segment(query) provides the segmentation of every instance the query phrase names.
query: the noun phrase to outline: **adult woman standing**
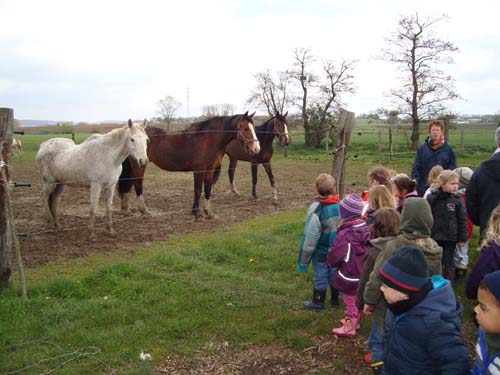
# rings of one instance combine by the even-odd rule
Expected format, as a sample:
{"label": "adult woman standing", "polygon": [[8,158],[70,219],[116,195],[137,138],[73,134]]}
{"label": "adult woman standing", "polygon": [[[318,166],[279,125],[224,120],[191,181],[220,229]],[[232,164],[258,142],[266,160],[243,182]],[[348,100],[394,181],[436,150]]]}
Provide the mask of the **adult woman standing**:
{"label": "adult woman standing", "polygon": [[412,169],[412,179],[416,180],[417,184],[417,191],[419,196],[423,196],[423,195],[427,188],[427,182],[429,173],[432,167],[436,165],[441,165],[445,170],[448,169],[452,170],[457,167],[456,158],[452,147],[445,141],[443,133],[444,127],[442,122],[438,120],[432,120],[429,125],[429,135],[424,142],[424,143],[419,146]]}

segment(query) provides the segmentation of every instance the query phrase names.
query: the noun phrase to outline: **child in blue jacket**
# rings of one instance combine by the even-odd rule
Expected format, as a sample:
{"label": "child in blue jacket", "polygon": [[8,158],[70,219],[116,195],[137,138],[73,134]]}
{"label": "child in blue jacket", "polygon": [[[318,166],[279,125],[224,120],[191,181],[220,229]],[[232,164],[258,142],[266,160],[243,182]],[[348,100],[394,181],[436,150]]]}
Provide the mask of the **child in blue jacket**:
{"label": "child in blue jacket", "polygon": [[[334,177],[326,173],[322,173],[317,177],[315,187],[318,195],[307,211],[306,220],[301,242],[297,264],[297,271],[301,273],[306,273],[309,265],[312,262],[314,274],[314,284],[312,301],[308,301],[304,303],[304,308],[314,310],[319,310],[323,309],[328,285],[332,285],[335,269],[329,269],[326,262],[326,258],[331,245],[336,236],[337,227],[340,220],[339,213],[339,196],[335,195],[336,189],[336,182]],[[338,291],[332,287],[330,303],[334,307],[339,306]]]}
{"label": "child in blue jacket", "polygon": [[386,336],[384,340],[384,365],[383,374],[392,375],[427,375],[436,374],[463,375],[471,373],[468,353],[462,339],[460,330],[463,310],[462,305],[456,300],[451,284],[440,275],[429,277],[426,259],[419,247],[407,246],[397,250],[392,257],[385,261],[378,272],[382,283],[380,288],[386,300],[389,311],[386,315]]}

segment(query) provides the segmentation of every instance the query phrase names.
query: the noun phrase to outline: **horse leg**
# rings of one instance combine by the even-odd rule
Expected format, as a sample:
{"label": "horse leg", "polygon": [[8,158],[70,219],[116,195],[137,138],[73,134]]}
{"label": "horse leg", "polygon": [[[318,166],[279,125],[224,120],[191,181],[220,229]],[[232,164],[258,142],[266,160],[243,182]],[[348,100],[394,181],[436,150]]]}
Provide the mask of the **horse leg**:
{"label": "horse leg", "polygon": [[252,196],[253,200],[257,200],[257,197],[256,190],[258,166],[260,164],[252,162],[251,166],[252,178]]}
{"label": "horse leg", "polygon": [[50,183],[46,182],[43,182],[42,193],[42,199],[44,208],[46,212],[47,219],[50,225],[55,226],[54,218],[52,214],[51,207],[51,195],[57,185],[55,184]]}
{"label": "horse leg", "polygon": [[115,184],[113,184],[113,185],[104,189],[104,194],[106,209],[106,226],[110,235],[114,235],[115,234],[113,226],[112,217],[113,196],[114,194]]}
{"label": "horse leg", "polygon": [[211,193],[212,183],[213,172],[209,172],[205,174],[204,181],[204,191],[205,195],[204,210],[205,214],[206,214],[208,219],[218,219],[219,217],[215,214],[212,211],[210,205],[210,197]]}
{"label": "horse leg", "polygon": [[273,204],[277,204],[278,203],[278,199],[277,190],[275,189],[275,185],[274,178],[271,167],[271,163],[269,162],[267,163],[263,163],[264,168],[268,175],[270,184],[272,188],[272,198]]}
{"label": "horse leg", "polygon": [[239,197],[240,195],[240,193],[238,192],[234,183],[234,177],[237,164],[238,161],[239,160],[230,158],[230,164],[228,170],[229,179],[231,188],[231,192],[234,193],[235,196]]}
{"label": "horse leg", "polygon": [[95,222],[95,213],[98,205],[99,197],[101,189],[101,185],[99,184],[93,183],[95,184],[91,184],[90,191],[90,213],[89,224],[90,240],[95,242],[96,238],[94,226]]}
{"label": "horse leg", "polygon": [[130,214],[129,203],[129,194],[127,193],[122,193],[121,196],[121,200],[120,204],[121,210],[127,214]]}
{"label": "horse leg", "polygon": [[50,211],[52,215],[53,221],[54,226],[59,229],[61,226],[58,221],[58,216],[57,212],[58,206],[60,202],[64,188],[64,184],[56,184],[54,190],[50,193],[48,201],[49,203]]}
{"label": "horse leg", "polygon": [[138,206],[140,213],[144,216],[150,217],[152,216],[150,212],[148,210],[145,204],[143,193],[143,178],[141,177],[134,182],[134,188],[136,193]]}
{"label": "horse leg", "polygon": [[195,221],[199,221],[203,219],[202,215],[200,211],[199,205],[203,182],[204,174],[204,172],[195,172],[193,173],[194,179],[194,202],[192,208],[192,213],[195,217]]}

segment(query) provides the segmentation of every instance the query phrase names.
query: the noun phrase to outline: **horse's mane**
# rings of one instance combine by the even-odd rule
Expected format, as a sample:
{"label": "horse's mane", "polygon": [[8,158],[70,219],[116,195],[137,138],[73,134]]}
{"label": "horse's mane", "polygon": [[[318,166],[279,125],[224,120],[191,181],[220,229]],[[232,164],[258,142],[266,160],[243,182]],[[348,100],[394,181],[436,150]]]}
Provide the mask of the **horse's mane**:
{"label": "horse's mane", "polygon": [[214,117],[198,122],[193,123],[185,130],[188,131],[199,131],[207,129],[211,125],[220,121],[225,124],[225,120],[226,121],[233,118],[237,116],[236,115],[232,116],[218,116]]}
{"label": "horse's mane", "polygon": [[254,127],[256,132],[261,132],[266,131],[271,123],[271,121],[278,117],[277,116],[273,116],[260,125]]}
{"label": "horse's mane", "polygon": [[102,139],[103,137],[107,137],[111,139],[111,140],[115,140],[116,138],[120,138],[128,126],[129,125],[125,125],[125,126],[118,128],[112,130],[104,134],[93,134],[86,139],[80,144],[84,144],[89,143]]}

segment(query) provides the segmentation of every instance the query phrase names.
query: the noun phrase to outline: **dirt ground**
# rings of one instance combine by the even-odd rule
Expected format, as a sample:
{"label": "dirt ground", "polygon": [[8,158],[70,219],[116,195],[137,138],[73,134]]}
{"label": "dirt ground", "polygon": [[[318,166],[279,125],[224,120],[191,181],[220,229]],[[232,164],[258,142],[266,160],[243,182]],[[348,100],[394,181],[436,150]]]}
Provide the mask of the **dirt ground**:
{"label": "dirt ground", "polygon": [[258,198],[255,202],[251,198],[251,176],[249,163],[239,162],[235,182],[242,196],[238,197],[231,193],[227,175],[228,160],[224,158],[221,176],[213,192],[210,206],[220,218],[195,222],[191,212],[193,200],[193,180],[192,173],[170,172],[163,171],[151,164],[147,169],[144,182],[144,198],[151,215],[147,218],[138,212],[135,193],[130,194],[130,207],[134,215],[127,215],[120,210],[120,200],[116,192],[114,199],[113,219],[116,236],[110,236],[107,232],[104,223],[104,202],[101,196],[96,222],[96,242],[90,241],[88,229],[89,207],[89,190],[84,188],[66,187],[59,207],[61,230],[56,230],[48,225],[41,200],[41,187],[40,178],[34,161],[15,160],[12,180],[19,182],[32,182],[32,188],[22,187],[13,188],[12,199],[16,228],[19,233],[27,233],[28,237],[19,237],[24,265],[29,268],[57,261],[119,251],[133,251],[134,245],[164,239],[171,235],[206,231],[211,228],[233,224],[241,221],[301,207],[306,208],[311,202],[315,177],[322,172],[328,172],[331,168],[330,162],[307,162],[307,168],[298,166],[293,160],[281,162],[273,168],[279,199],[278,205],[273,205],[271,198],[271,191],[267,176],[263,168],[259,166],[259,181],[257,187]]}

